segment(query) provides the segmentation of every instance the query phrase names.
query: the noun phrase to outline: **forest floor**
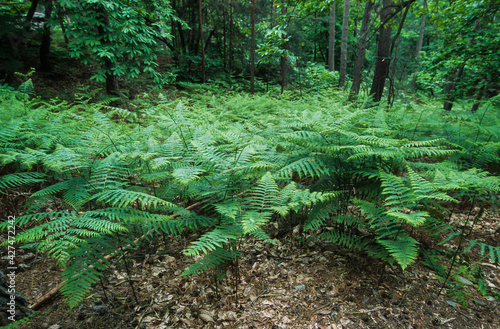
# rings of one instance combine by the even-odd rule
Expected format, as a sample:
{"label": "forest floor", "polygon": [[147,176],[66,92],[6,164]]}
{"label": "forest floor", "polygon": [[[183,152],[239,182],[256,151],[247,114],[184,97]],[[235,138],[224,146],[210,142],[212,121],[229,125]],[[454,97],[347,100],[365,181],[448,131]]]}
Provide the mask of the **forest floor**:
{"label": "forest floor", "polygon": [[[183,270],[196,260],[181,253],[199,234],[191,233],[157,240],[127,256],[129,275],[122,258],[114,259],[102,282],[95,285],[90,295],[77,307],[70,309],[61,296],[51,299],[29,323],[19,326],[26,329],[115,328],[371,328],[500,328],[499,301],[479,293],[476,284],[465,280],[461,292],[444,290],[438,296],[442,283],[431,270],[418,261],[404,271],[358,252],[315,240],[298,232],[297,228],[275,241],[276,245],[250,240],[240,246],[241,256],[237,265],[229,268],[225,279],[219,282],[210,271],[197,276],[180,276]],[[46,293],[61,282],[60,270],[56,264],[27,250],[19,250],[18,258],[23,260],[22,271],[16,277],[16,284],[20,292],[32,302]],[[474,238],[489,241],[500,233],[500,217],[486,215],[472,233]],[[478,258],[477,261],[488,286],[497,292],[500,288],[500,268]],[[239,281],[236,273],[235,268],[239,270]],[[2,268],[7,264],[2,260]]]}

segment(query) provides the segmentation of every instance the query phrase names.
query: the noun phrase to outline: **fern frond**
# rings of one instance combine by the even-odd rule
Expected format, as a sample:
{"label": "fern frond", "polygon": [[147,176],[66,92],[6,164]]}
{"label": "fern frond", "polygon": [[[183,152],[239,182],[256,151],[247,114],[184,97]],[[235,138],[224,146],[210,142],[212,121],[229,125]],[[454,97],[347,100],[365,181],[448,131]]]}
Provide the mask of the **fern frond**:
{"label": "fern frond", "polygon": [[242,233],[241,227],[234,225],[221,225],[215,229],[202,235],[199,239],[191,243],[184,253],[189,256],[196,256],[203,253],[206,254],[215,250],[221,248],[230,240],[237,240]]}
{"label": "fern frond", "polygon": [[44,182],[47,175],[43,173],[33,172],[24,172],[22,173],[11,174],[5,175],[0,177],[0,193],[3,193],[3,189],[19,187],[25,185]]}
{"label": "fern frond", "polygon": [[204,257],[188,267],[181,275],[182,276],[190,275],[194,274],[198,274],[210,269],[218,269],[217,273],[217,277],[220,279],[224,278],[225,274],[225,270],[227,267],[228,263],[239,257],[239,253],[237,251],[221,248],[219,248],[205,255]]}
{"label": "fern frond", "polygon": [[355,234],[350,232],[342,231],[335,231],[329,232],[322,233],[318,236],[322,239],[351,249],[355,248],[359,250],[363,250],[367,243],[366,239]]}
{"label": "fern frond", "polygon": [[418,242],[414,239],[408,236],[404,238],[402,236],[396,240],[388,240],[378,239],[377,242],[384,246],[388,250],[390,254],[396,261],[404,271],[408,265],[409,265],[415,261],[418,255]]}
{"label": "fern frond", "polygon": [[98,193],[91,197],[91,199],[94,199],[99,202],[103,202],[105,204],[109,204],[115,207],[127,207],[135,205],[143,209],[154,209],[161,205],[176,210],[178,206],[162,199],[145,193],[128,190],[120,189],[111,189]]}

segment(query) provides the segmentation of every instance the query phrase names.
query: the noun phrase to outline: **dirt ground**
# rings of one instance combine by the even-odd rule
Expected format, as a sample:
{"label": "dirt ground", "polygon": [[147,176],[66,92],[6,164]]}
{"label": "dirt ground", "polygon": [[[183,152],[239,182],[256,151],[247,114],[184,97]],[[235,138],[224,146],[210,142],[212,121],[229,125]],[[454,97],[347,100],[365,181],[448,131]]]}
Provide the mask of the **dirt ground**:
{"label": "dirt ground", "polygon": [[[404,271],[358,252],[318,241],[299,242],[300,234],[291,233],[276,241],[275,246],[257,241],[249,241],[241,246],[242,255],[237,264],[229,268],[227,277],[219,282],[211,272],[195,276],[179,276],[195,259],[184,256],[181,252],[198,236],[194,234],[173,237],[166,246],[163,241],[155,241],[127,256],[130,273],[129,277],[122,258],[114,259],[106,274],[102,284],[96,284],[88,297],[77,307],[70,309],[61,296],[53,297],[29,323],[19,326],[26,329],[115,328],[319,328],[500,328],[499,301],[489,296],[482,296],[477,289],[477,284],[467,281],[462,290],[466,306],[459,303],[444,289],[438,296],[442,283],[431,269],[418,262]],[[32,302],[61,282],[60,270],[55,263],[30,251],[20,251],[18,255],[23,264],[16,283],[20,292]],[[500,286],[500,268],[485,262],[480,265],[487,284],[497,293]],[[485,218],[476,233],[486,232],[499,224],[498,216]]]}

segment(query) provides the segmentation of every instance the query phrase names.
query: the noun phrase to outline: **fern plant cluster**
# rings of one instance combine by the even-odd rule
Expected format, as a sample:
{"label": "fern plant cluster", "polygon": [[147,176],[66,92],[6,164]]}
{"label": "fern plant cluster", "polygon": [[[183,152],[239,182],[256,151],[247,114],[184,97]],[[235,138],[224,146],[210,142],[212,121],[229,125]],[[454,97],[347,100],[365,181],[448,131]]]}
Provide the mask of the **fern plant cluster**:
{"label": "fern plant cluster", "polygon": [[[444,117],[433,109],[397,106],[393,109],[362,109],[347,105],[341,95],[335,103],[319,93],[300,98],[292,94],[275,97],[237,94],[224,96],[206,90],[193,97],[173,100],[160,94],[157,99],[142,99],[134,111],[92,103],[83,98],[73,102],[26,100],[21,92],[2,87],[0,93],[0,164],[11,171],[0,178],[0,190],[5,193],[12,189],[38,184],[44,187],[31,195],[15,224],[27,228],[15,238],[19,243],[45,252],[64,268],[64,292],[71,306],[79,303],[110,261],[104,256],[125,253],[142,239],[159,234],[176,234],[186,229],[201,231],[201,236],[184,251],[189,256],[205,255],[182,274],[197,274],[212,268],[222,278],[228,264],[239,257],[238,246],[245,238],[252,237],[274,243],[264,228],[266,223],[300,221],[305,229],[328,241],[366,252],[404,269],[417,259],[420,248],[414,230],[425,230],[434,235],[458,240],[463,234],[447,222],[449,203],[484,201],[494,206],[500,193],[499,178],[484,170],[498,158],[498,119],[491,112],[483,114],[485,119]],[[489,249],[492,262],[498,261],[500,250],[497,246],[475,244],[482,253]],[[484,146],[482,154],[469,156],[466,143]],[[64,205],[55,211],[48,208],[54,202]],[[461,138],[451,138],[453,129],[460,131]]]}

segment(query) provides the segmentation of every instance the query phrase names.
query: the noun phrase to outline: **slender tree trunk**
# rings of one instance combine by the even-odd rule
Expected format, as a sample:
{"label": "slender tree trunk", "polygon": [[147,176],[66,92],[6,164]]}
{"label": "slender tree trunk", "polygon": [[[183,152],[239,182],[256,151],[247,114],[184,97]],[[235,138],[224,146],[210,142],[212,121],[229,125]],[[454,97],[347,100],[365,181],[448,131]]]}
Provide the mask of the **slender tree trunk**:
{"label": "slender tree trunk", "polygon": [[454,97],[453,93],[457,82],[460,81],[462,75],[465,67],[465,61],[458,70],[456,70],[455,74],[451,74],[452,77],[447,85],[445,92],[446,96],[446,99],[443,105],[443,109],[447,111],[451,111],[453,104]]}
{"label": "slender tree trunk", "polygon": [[364,63],[365,59],[365,55],[367,44],[367,40],[368,32],[372,11],[373,11],[374,3],[372,0],[368,0],[365,6],[360,33],[357,45],[357,49],[353,75],[353,83],[351,87],[350,94],[350,100],[353,100],[359,93],[362,77]]}
{"label": "slender tree trunk", "polygon": [[231,75],[233,63],[233,9],[232,0],[230,0],[229,3],[229,12],[230,10],[229,16],[230,14],[229,23],[229,72]]}
{"label": "slender tree trunk", "polygon": [[392,28],[390,24],[388,24],[389,18],[392,12],[391,7],[395,5],[393,0],[383,0],[383,6],[380,17],[381,23],[379,30],[378,44],[375,71],[370,92],[374,102],[379,102],[382,96],[385,84],[385,81],[388,75],[391,59],[391,44]]}
{"label": "slender tree trunk", "polygon": [[[447,85],[445,95],[446,93],[446,99],[443,105],[443,109],[447,111],[451,111],[453,105],[454,97],[454,92],[456,84],[460,81],[462,75],[465,67],[465,60],[462,65],[461,65],[453,76],[453,69],[449,83]],[[473,32],[477,31],[478,27],[479,27],[480,19],[477,19],[475,23],[473,28]],[[469,41],[469,46],[472,46],[475,40],[471,38]]]}
{"label": "slender tree trunk", "polygon": [[476,95],[475,101],[473,105],[471,110],[472,112],[476,112],[478,110],[480,103],[480,102],[483,97],[485,93],[486,86],[484,83],[485,83],[484,80],[482,86],[477,90]]}
{"label": "slender tree trunk", "polygon": [[250,58],[251,65],[250,70],[250,94],[252,94],[253,96],[254,90],[255,68],[255,8],[256,0],[251,0],[251,37]]}
{"label": "slender tree trunk", "polygon": [[[370,93],[372,96],[374,102],[380,102],[383,94],[386,78],[388,77],[391,60],[391,56],[395,46],[395,42],[402,29],[409,7],[415,0],[410,0],[400,6],[396,6],[393,0],[383,0],[383,8],[380,16],[381,22],[379,30],[379,36],[375,71],[371,88]],[[397,32],[395,37],[391,43],[392,28],[389,22],[401,9],[405,8],[405,11],[403,15]]]}
{"label": "slender tree trunk", "polygon": [[335,51],[335,1],[332,2],[330,9],[330,13],[329,34],[329,40],[328,61],[328,70],[332,72],[334,71]]}
{"label": "slender tree trunk", "polygon": [[202,8],[202,0],[198,0],[198,4],[199,24],[199,35],[201,51],[202,59],[202,83],[205,83],[206,79],[205,58],[205,49],[204,44],[203,29]]}
{"label": "slender tree trunk", "polygon": [[342,36],[341,49],[339,79],[339,87],[343,89],[345,82],[346,78],[347,64],[347,46],[349,18],[350,0],[344,0],[344,11],[343,15]]}
{"label": "slender tree trunk", "polygon": [[227,34],[226,27],[226,12],[225,3],[223,6],[223,47],[223,64],[224,70],[226,70],[227,64],[226,60],[227,56],[226,49],[226,32]]}
{"label": "slender tree trunk", "polygon": [[[282,48],[282,53],[280,59],[280,71],[281,89],[281,93],[283,93],[285,88],[287,84],[286,73],[286,59],[287,61],[286,55],[286,51],[287,47],[286,42],[284,42]],[[285,2],[281,6],[281,13],[284,17],[287,13],[287,7]],[[283,38],[286,38],[286,35],[283,35]]]}
{"label": "slender tree trunk", "polygon": [[57,15],[59,18],[59,24],[61,28],[63,35],[66,46],[69,42],[68,36],[66,32],[66,27],[64,23],[64,12],[63,8],[59,5],[58,6],[57,2],[54,4]]}
{"label": "slender tree trunk", "polygon": [[51,71],[52,67],[50,59],[51,34],[51,28],[48,23],[51,19],[53,7],[53,0],[45,0],[45,16],[46,22],[44,25],[42,40],[40,48],[40,70],[47,72]]}
{"label": "slender tree trunk", "polygon": [[[416,82],[417,74],[420,68],[420,52],[422,51],[425,32],[426,15],[425,14],[421,16],[420,29],[419,37],[417,41],[415,52],[415,58],[417,67],[414,73],[412,81],[412,88],[415,92],[416,88]],[[427,10],[427,0],[424,0],[424,7],[425,13]]]}
{"label": "slender tree trunk", "polygon": [[[316,40],[314,40],[313,43],[313,62],[316,63],[317,59],[317,47]],[[317,14],[317,12],[315,12],[314,21],[315,25],[316,24]]]}
{"label": "slender tree trunk", "polygon": [[36,11],[39,1],[40,0],[32,0],[31,3],[31,4],[26,17],[22,31],[23,36],[26,36],[31,27],[31,22]]}
{"label": "slender tree trunk", "polygon": [[389,93],[388,100],[388,104],[391,105],[395,96],[395,73],[397,61],[398,49],[400,41],[400,37],[399,37],[409,10],[409,4],[405,9],[405,10],[401,18],[397,33],[396,34],[393,39],[390,50],[390,55],[394,54],[394,59],[391,64],[391,72],[389,76],[390,88],[391,92]]}
{"label": "slender tree trunk", "polygon": [[[119,86],[117,76],[113,74],[113,69],[115,64],[112,60],[107,57],[104,57],[105,77],[106,91],[108,95],[119,96]],[[105,31],[105,27],[109,25],[109,21],[107,13],[104,7],[100,6],[97,12],[98,19],[101,21],[101,25],[98,25],[97,28],[99,34],[104,43],[110,44],[109,34]]]}

